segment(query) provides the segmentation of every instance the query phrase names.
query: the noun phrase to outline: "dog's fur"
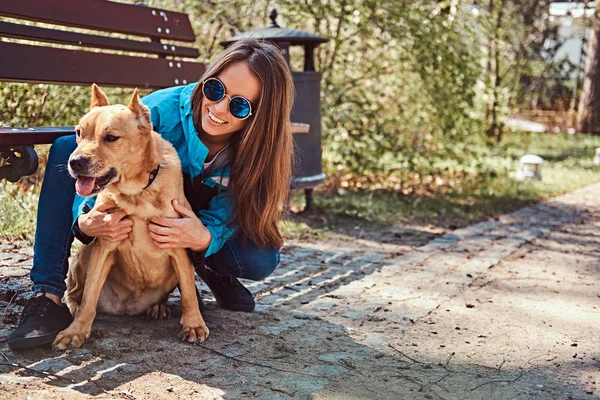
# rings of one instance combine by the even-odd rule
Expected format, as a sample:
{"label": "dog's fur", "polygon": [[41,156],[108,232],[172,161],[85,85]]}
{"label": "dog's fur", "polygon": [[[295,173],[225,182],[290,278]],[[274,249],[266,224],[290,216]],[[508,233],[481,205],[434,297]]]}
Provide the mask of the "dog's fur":
{"label": "dog's fur", "polygon": [[[209,331],[200,313],[196,293],[193,267],[185,249],[160,250],[154,245],[147,228],[148,220],[154,216],[179,217],[171,203],[174,198],[189,208],[184,193],[180,161],[173,146],[152,130],[149,110],[141,103],[136,89],[129,105],[110,105],[105,94],[94,84],[92,88],[91,110],[80,120],[81,131],[77,148],[70,157],[70,161],[78,157],[86,160],[85,171],[74,171],[70,164],[69,171],[75,178],[96,177],[92,194],[98,193],[95,208],[109,204],[112,210],[122,210],[135,222],[128,239],[118,242],[97,238],[78,252],[71,263],[68,275],[66,301],[75,318],[68,328],[59,333],[54,342],[56,348],[79,347],[89,337],[96,310],[103,313],[132,315],[146,313],[152,317],[166,318],[171,315],[165,304],[168,296],[178,284],[181,293],[182,315],[180,322],[182,326],[181,335],[183,339],[192,342],[206,340]],[[147,187],[150,173],[160,164],[160,168],[155,180]],[[107,140],[107,135],[118,137],[116,141]]]}

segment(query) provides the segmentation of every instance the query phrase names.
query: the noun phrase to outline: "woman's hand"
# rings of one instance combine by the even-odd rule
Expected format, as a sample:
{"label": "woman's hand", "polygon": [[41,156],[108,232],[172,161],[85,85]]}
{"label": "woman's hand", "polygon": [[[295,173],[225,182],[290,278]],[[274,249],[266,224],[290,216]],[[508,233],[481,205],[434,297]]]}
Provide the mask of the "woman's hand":
{"label": "woman's hand", "polygon": [[189,248],[193,251],[203,251],[207,249],[211,241],[211,233],[202,223],[193,211],[181,204],[176,199],[172,201],[173,209],[183,216],[179,218],[155,217],[151,218],[148,227],[149,233],[154,242],[157,247],[162,249],[175,248]]}
{"label": "woman's hand", "polygon": [[89,213],[80,215],[78,219],[79,230],[87,236],[96,237],[108,240],[112,242],[118,242],[128,238],[133,226],[133,219],[127,218],[127,214],[123,211],[119,210],[113,213],[107,211],[115,206],[109,203],[107,204],[102,204],[98,207],[92,209]]}

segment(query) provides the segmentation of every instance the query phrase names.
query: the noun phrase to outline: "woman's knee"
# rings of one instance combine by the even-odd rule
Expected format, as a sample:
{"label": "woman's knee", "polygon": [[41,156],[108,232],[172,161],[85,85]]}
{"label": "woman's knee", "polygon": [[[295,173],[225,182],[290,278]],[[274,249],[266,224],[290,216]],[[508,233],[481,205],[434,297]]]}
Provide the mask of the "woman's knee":
{"label": "woman's knee", "polygon": [[274,271],[279,264],[280,258],[280,254],[278,250],[274,248],[270,249],[259,248],[251,242],[247,242],[245,246],[241,245],[239,240],[234,239],[226,243],[222,250],[214,256],[207,259],[207,265],[216,272],[225,275],[230,275],[235,277],[258,281],[266,278]]}
{"label": "woman's knee", "polygon": [[248,279],[256,281],[263,280],[272,274],[279,264],[280,262],[280,254],[278,250],[272,249],[261,251],[258,256],[254,255],[248,259],[243,268],[242,277]]}

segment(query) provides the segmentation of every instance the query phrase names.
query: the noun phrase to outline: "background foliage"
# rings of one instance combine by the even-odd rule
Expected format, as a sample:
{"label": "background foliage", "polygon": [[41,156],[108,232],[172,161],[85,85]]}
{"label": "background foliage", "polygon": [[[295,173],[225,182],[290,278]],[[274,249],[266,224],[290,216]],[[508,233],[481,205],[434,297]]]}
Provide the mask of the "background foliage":
{"label": "background foliage", "polygon": [[[473,117],[476,101],[477,81],[482,72],[481,64],[482,50],[477,41],[476,25],[468,9],[450,7],[444,2],[363,1],[359,0],[327,1],[320,0],[299,2],[290,0],[274,2],[169,0],[165,1],[147,1],[149,5],[189,13],[198,39],[196,43],[204,61],[210,61],[221,49],[219,42],[240,32],[267,26],[267,9],[277,5],[280,25],[309,31],[331,40],[316,52],[316,67],[323,72],[322,91],[324,167],[330,179],[330,184],[348,186],[383,185],[393,175],[396,190],[402,178],[398,171],[422,171],[430,166],[431,157],[451,157],[464,156],[447,144],[463,141],[463,137],[481,132],[481,120]],[[3,83],[0,97],[3,107],[0,124],[14,126],[53,125],[72,125],[86,110],[88,102],[87,88],[44,85],[37,86]],[[298,50],[293,56],[294,68],[300,69],[302,52]],[[121,100],[124,91],[115,88],[110,95]],[[353,176],[368,177],[354,182]]]}
{"label": "background foliage", "polygon": [[[556,29],[546,17],[550,0],[283,0],[279,1],[215,0],[147,0],[148,5],[189,14],[197,36],[196,47],[200,50],[201,61],[210,62],[221,50],[220,42],[247,30],[267,27],[270,7],[276,7],[279,13],[278,22],[283,27],[305,30],[330,39],[316,50],[316,68],[323,73],[321,98],[322,102],[323,168],[328,177],[326,191],[337,194],[350,190],[382,190],[401,198],[427,198],[485,190],[499,177],[504,177],[515,168],[516,158],[524,153],[522,138],[506,130],[503,125],[507,116],[536,104],[553,107],[573,96],[555,77],[568,76],[573,66],[551,59],[561,43],[554,40],[552,47],[543,45],[555,36]],[[0,96],[0,124],[12,126],[73,125],[88,108],[88,88],[1,83]],[[108,89],[112,101],[126,102],[130,94],[128,89]],[[303,50],[296,48],[291,52],[293,69],[302,70]],[[19,184],[22,191],[36,190],[38,175]],[[577,138],[567,141],[549,141],[561,146],[578,146]],[[506,145],[498,145],[504,132]],[[527,136],[543,141],[541,136]]]}

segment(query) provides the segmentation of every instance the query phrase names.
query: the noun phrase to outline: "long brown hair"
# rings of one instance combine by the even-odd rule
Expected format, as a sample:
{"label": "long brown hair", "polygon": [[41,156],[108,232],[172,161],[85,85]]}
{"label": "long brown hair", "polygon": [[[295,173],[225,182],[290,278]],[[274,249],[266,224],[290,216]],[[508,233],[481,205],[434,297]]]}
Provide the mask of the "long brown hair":
{"label": "long brown hair", "polygon": [[[292,75],[284,57],[276,46],[267,42],[260,42],[254,39],[244,39],[230,46],[207,69],[199,82],[217,75],[233,63],[241,61],[245,62],[261,83],[261,93],[257,104],[253,104],[253,113],[248,124],[231,138],[230,147],[230,161],[231,171],[227,194],[233,197],[233,211],[228,223],[234,225],[259,247],[273,247],[280,248],[283,244],[283,239],[277,225],[282,218],[283,208],[288,198],[293,160],[293,144],[290,123],[290,116],[294,94]],[[202,90],[199,84],[192,95],[192,104],[194,116],[201,116]]]}

